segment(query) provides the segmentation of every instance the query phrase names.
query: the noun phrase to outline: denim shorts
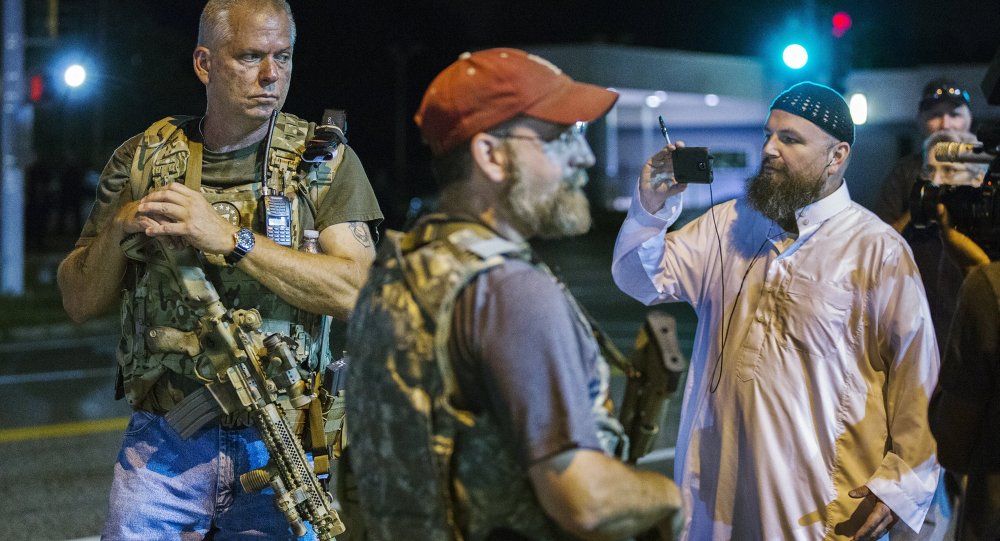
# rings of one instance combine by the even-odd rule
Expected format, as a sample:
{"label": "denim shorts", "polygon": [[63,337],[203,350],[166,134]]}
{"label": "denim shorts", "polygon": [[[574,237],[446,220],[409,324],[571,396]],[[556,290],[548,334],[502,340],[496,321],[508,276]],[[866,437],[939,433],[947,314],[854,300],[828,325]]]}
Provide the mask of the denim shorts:
{"label": "denim shorts", "polygon": [[[283,514],[275,507],[271,488],[252,493],[245,492],[239,484],[239,475],[265,465],[268,460],[267,450],[254,428],[237,428],[205,427],[184,441],[166,422],[163,416],[137,410],[130,419],[114,469],[108,512],[102,538],[106,540],[144,540],[161,539],[200,540],[210,535],[213,540],[242,539],[295,539]],[[308,532],[304,539],[316,539],[307,522]]]}

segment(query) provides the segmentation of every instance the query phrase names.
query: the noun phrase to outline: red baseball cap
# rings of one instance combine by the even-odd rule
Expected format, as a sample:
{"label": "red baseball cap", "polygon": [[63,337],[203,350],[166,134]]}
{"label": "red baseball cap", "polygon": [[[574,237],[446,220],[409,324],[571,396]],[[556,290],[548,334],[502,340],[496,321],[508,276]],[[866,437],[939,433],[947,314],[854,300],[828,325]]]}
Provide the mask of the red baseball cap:
{"label": "red baseball cap", "polygon": [[431,83],[414,118],[425,140],[435,154],[445,154],[476,134],[490,129],[519,115],[523,115],[558,124],[572,124],[578,121],[590,122],[606,114],[617,100],[619,94],[595,85],[576,82],[547,60],[518,49],[496,48],[460,55],[458,60],[443,70]]}

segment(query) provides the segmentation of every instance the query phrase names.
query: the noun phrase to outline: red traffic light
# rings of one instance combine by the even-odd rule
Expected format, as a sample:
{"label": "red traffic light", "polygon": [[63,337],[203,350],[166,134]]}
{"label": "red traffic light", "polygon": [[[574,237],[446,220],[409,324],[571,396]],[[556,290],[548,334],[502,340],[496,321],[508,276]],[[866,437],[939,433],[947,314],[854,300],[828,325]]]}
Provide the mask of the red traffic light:
{"label": "red traffic light", "polygon": [[832,34],[838,38],[842,37],[852,26],[852,20],[850,16],[847,12],[842,11],[834,14],[832,18]]}
{"label": "red traffic light", "polygon": [[45,90],[45,82],[43,76],[40,74],[32,74],[29,79],[29,98],[32,103],[39,103],[44,96]]}

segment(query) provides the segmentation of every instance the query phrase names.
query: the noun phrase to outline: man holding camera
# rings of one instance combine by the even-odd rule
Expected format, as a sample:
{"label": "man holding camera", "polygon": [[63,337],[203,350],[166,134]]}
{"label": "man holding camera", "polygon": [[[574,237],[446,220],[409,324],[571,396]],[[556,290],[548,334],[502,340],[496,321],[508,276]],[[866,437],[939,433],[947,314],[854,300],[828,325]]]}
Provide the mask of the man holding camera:
{"label": "man holding camera", "polygon": [[[952,297],[955,301],[949,313],[950,330],[944,344],[940,380],[930,405],[930,425],[937,442],[941,464],[951,473],[965,476],[955,538],[961,541],[993,540],[1000,537],[1000,386],[1000,263],[992,263],[985,249],[996,249],[996,230],[988,227],[964,233],[953,227],[953,213],[963,210],[938,203],[936,210],[944,252],[955,269],[953,275],[962,285]],[[983,163],[939,162],[932,158],[935,185],[980,185],[990,172]],[[946,132],[939,132],[943,141],[975,143],[975,138],[969,134],[950,135]]]}
{"label": "man holding camera", "polygon": [[[940,198],[942,193],[938,188],[949,190],[959,186],[981,186],[988,165],[981,163],[954,162],[939,160],[935,154],[938,143],[977,144],[976,138],[972,133],[946,129],[942,129],[931,134],[923,143],[923,160],[918,180],[925,187],[920,202],[915,208],[917,214],[906,213],[910,223],[902,233],[910,242],[926,291],[939,345],[944,346],[951,323],[959,289],[968,267],[982,262],[974,252],[971,260],[965,255],[970,251],[975,251],[979,247],[952,227],[941,227],[940,222],[944,220],[971,218],[971,216],[950,216],[944,207],[932,204]],[[931,259],[927,246],[934,246],[938,253],[936,259]]]}
{"label": "man holding camera", "polygon": [[[917,121],[924,139],[941,130],[950,130],[958,132],[970,132],[973,120],[970,109],[970,95],[961,85],[949,79],[940,78],[929,81],[925,86],[918,104]],[[874,212],[898,231],[902,233],[910,221],[910,197],[914,184],[921,176],[921,171],[925,162],[923,152],[915,152],[898,160],[882,183],[880,192],[874,207]]]}
{"label": "man holding camera", "polygon": [[[925,143],[920,151],[899,159],[884,180],[873,209],[876,214],[903,235],[910,247],[927,293],[939,345],[943,345],[948,328],[958,286],[961,282],[961,272],[955,265],[943,257],[941,241],[937,225],[913,224],[911,214],[911,196],[916,182],[926,178],[928,160],[934,159]],[[953,133],[970,133],[972,122],[969,92],[955,81],[939,77],[928,82],[923,89],[918,106],[917,121],[926,140],[943,129]]]}
{"label": "man holding camera", "polygon": [[938,375],[938,353],[926,301],[915,265],[902,239],[888,226],[850,199],[844,177],[854,139],[854,125],[843,97],[828,87],[805,81],[781,93],[770,106],[759,173],[747,181],[746,197],[717,205],[679,230],[667,232],[681,211],[684,185],[674,182],[670,144],[649,159],[642,171],[637,192],[615,247],[613,275],[620,288],[645,304],[686,301],[696,309],[698,322],[678,440],[675,471],[685,501],[685,538],[820,539],[878,539],[889,531],[892,538],[916,536],[931,503],[940,471],[927,425],[926,405]]}
{"label": "man holding camera", "polygon": [[[295,538],[271,491],[246,492],[236,480],[241,474],[265,465],[270,457],[263,440],[242,416],[224,416],[183,439],[165,418],[184,398],[204,390],[204,372],[195,372],[208,360],[200,324],[203,304],[185,295],[179,284],[160,269],[171,264],[160,254],[189,247],[207,260],[204,269],[226,308],[258,309],[260,331],[295,343],[295,368],[306,381],[330,359],[319,314],[348,315],[374,254],[372,230],[382,216],[363,169],[354,151],[342,143],[330,159],[314,164],[303,164],[303,149],[316,126],[280,111],[291,79],[295,26],[289,5],[281,0],[208,0],[202,13],[192,67],[206,88],[205,116],[167,118],[118,147],[102,174],[96,203],[75,248],[59,266],[58,277],[65,309],[76,322],[96,317],[121,301],[122,333],[118,349],[117,394],[134,408],[115,467],[103,539],[245,538],[291,539]],[[140,263],[126,258],[120,242],[139,235],[157,238],[165,248]],[[307,253],[295,249],[305,229],[317,229],[322,253]]]}

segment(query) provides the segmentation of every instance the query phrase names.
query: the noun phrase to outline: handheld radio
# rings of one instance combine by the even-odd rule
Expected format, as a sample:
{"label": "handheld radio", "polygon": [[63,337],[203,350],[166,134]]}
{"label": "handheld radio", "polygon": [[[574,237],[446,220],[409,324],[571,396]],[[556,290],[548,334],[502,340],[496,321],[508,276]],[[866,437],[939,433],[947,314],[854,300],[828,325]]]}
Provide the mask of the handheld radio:
{"label": "handheld radio", "polygon": [[271,188],[269,181],[270,172],[269,161],[274,127],[276,122],[278,111],[273,110],[269,122],[264,153],[264,162],[262,194],[260,204],[263,214],[266,236],[277,244],[288,247],[292,246],[292,214],[291,201],[283,194]]}

